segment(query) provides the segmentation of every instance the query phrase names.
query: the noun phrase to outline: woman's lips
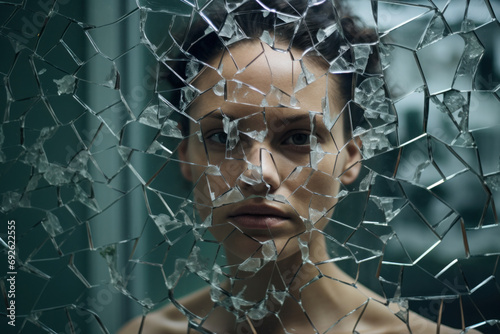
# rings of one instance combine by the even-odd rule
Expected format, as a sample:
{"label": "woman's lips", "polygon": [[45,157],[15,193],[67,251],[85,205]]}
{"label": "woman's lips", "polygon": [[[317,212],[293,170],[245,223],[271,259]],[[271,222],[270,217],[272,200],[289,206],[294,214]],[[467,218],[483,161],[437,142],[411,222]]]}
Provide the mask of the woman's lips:
{"label": "woman's lips", "polygon": [[285,221],[290,219],[290,215],[286,213],[286,212],[275,207],[264,205],[245,205],[247,206],[238,207],[229,215],[228,220],[233,223],[242,228],[251,229],[256,229],[265,230],[278,227],[284,223]]}
{"label": "woman's lips", "polygon": [[246,214],[244,215],[230,216],[229,221],[233,223],[242,228],[251,229],[263,229],[268,230],[266,229],[274,228],[282,224],[286,219],[282,217],[275,216],[257,215]]}

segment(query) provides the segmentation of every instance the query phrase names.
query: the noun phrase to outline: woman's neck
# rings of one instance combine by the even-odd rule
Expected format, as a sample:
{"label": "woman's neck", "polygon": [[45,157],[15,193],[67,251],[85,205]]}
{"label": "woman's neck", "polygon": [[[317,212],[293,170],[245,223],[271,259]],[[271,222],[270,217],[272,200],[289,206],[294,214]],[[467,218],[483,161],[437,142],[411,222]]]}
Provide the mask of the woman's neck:
{"label": "woman's neck", "polygon": [[[242,307],[241,311],[249,310],[257,305],[264,307],[271,312],[279,312],[290,317],[304,317],[304,311],[300,303],[314,296],[321,295],[328,298],[338,295],[335,290],[337,286],[341,289],[341,285],[325,286],[326,281],[317,279],[324,276],[331,277],[339,277],[340,281],[350,278],[333,263],[326,263],[319,266],[314,265],[329,260],[324,237],[318,232],[307,235],[302,235],[301,240],[308,243],[308,257],[303,258],[303,253],[297,246],[297,251],[284,258],[280,258],[282,253],[278,256],[277,261],[271,261],[265,264],[255,272],[245,272],[237,269],[242,261],[227,253],[228,261],[233,267],[231,280],[225,283],[223,287],[234,297],[244,300],[248,306]],[[303,292],[306,285],[307,293]],[[308,304],[315,305],[313,302]]]}

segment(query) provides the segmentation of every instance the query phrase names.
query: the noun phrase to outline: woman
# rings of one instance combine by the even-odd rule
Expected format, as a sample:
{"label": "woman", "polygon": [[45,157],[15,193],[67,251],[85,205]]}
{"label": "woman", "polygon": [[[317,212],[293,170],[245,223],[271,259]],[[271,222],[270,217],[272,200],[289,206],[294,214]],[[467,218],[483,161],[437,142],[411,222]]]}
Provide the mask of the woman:
{"label": "woman", "polygon": [[352,18],[340,19],[330,1],[315,2],[289,1],[248,2],[224,17],[219,9],[212,12],[210,25],[219,29],[219,33],[202,34],[206,26],[194,27],[189,33],[193,39],[179,42],[185,50],[203,64],[202,70],[187,80],[196,98],[180,97],[187,114],[180,126],[186,137],[178,148],[182,174],[193,186],[193,199],[201,221],[211,222],[210,231],[218,242],[224,246],[228,264],[223,281],[212,280],[212,286],[194,293],[127,325],[120,333],[185,333],[456,333],[461,331],[438,325],[411,312],[389,307],[387,300],[359,284],[337,267],[327,249],[324,230],[339,199],[339,192],[356,179],[360,169],[360,140],[352,138],[352,133],[361,119],[357,114],[359,109],[352,103],[354,87],[362,81],[361,73],[376,78],[378,73],[375,44],[376,38],[368,31],[357,28]]}

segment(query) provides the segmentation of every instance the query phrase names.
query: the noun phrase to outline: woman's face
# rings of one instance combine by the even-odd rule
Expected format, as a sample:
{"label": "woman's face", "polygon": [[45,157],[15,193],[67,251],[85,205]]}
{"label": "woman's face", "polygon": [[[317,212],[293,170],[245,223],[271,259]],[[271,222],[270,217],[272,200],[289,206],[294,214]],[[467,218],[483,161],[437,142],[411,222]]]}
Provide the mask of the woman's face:
{"label": "woman's face", "polygon": [[[266,251],[277,249],[278,260],[300,251],[297,238],[313,227],[323,229],[337,200],[340,184],[352,182],[357,176],[359,164],[353,166],[360,158],[356,143],[344,139],[343,119],[339,118],[330,129],[325,126],[323,110],[330,110],[328,119],[333,120],[339,115],[343,105],[336,97],[333,81],[327,77],[323,68],[312,63],[307,63],[307,85],[302,85],[304,74],[298,61],[294,61],[290,52],[273,50],[268,45],[255,42],[248,42],[232,48],[212,64],[218,71],[208,67],[191,83],[203,92],[194,102],[189,111],[190,116],[199,122],[190,125],[190,137],[181,144],[179,151],[183,176],[194,184],[194,199],[202,219],[212,218],[211,232],[218,241],[223,243],[229,258],[244,260],[251,256],[262,257],[262,244],[266,241]],[[329,106],[322,109],[322,103]]]}

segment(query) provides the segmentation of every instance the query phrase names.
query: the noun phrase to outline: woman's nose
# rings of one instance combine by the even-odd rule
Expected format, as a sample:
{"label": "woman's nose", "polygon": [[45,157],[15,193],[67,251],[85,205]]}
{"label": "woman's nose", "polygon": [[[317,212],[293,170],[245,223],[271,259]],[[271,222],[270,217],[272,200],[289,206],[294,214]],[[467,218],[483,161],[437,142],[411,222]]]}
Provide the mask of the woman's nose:
{"label": "woman's nose", "polygon": [[255,147],[247,155],[247,169],[239,176],[240,186],[245,189],[252,188],[254,192],[259,192],[266,191],[272,192],[279,188],[281,181],[279,170],[276,164],[276,162],[272,154],[268,149],[261,147]]}

